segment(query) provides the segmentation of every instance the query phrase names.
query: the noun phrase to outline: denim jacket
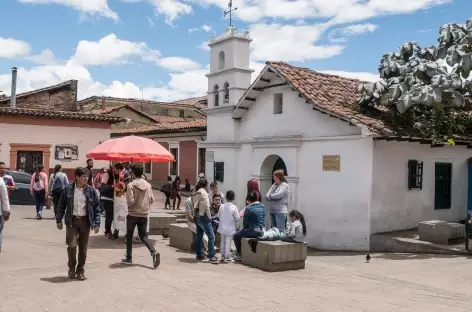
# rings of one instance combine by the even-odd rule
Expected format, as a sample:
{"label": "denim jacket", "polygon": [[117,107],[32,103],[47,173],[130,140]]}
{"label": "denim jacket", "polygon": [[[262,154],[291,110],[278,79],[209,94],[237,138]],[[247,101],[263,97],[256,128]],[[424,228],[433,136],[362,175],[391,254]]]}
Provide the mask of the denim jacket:
{"label": "denim jacket", "polygon": [[[62,193],[59,202],[56,217],[56,222],[61,223],[63,219],[66,226],[72,226],[72,221],[74,204],[74,200],[75,182],[68,184]],[[84,193],[86,198],[86,205],[87,215],[89,219],[91,228],[95,228],[100,227],[100,201],[98,197],[97,193],[90,185],[86,185],[84,189]]]}
{"label": "denim jacket", "polygon": [[265,226],[265,214],[264,205],[259,202],[255,202],[249,205],[248,205],[244,213],[243,222],[243,228],[245,229],[262,230]]}

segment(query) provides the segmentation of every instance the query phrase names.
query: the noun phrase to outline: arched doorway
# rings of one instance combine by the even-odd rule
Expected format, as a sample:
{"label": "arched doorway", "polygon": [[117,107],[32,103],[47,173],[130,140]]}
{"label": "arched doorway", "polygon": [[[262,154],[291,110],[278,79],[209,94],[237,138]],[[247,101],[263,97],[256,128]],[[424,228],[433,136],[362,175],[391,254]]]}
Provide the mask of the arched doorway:
{"label": "arched doorway", "polygon": [[[273,172],[277,170],[283,170],[286,177],[288,175],[288,171],[285,163],[283,159],[277,155],[273,154],[266,157],[261,166],[260,174],[259,178],[260,186],[260,190],[263,198],[263,202],[265,203],[265,194],[267,193],[274,182],[273,179]],[[269,211],[270,210],[266,209],[266,227],[270,226],[270,222]],[[265,206],[268,208],[268,205]]]}
{"label": "arched doorway", "polygon": [[[288,175],[287,170],[285,163],[281,157],[278,157],[277,160],[276,160],[272,170],[272,173],[278,170],[282,170],[283,171],[285,176],[287,176]],[[272,178],[272,184],[274,183],[273,176]]]}

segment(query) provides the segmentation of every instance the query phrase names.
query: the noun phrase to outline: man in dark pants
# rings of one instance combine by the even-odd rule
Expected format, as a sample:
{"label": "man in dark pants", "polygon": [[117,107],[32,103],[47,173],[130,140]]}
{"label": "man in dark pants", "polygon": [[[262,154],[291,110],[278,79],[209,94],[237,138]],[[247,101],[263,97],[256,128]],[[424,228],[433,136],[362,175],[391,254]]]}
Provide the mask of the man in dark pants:
{"label": "man in dark pants", "polygon": [[154,268],[158,267],[160,263],[160,255],[149,241],[147,235],[147,230],[148,216],[150,212],[150,207],[154,200],[152,189],[151,185],[143,177],[143,167],[140,165],[133,165],[132,170],[135,179],[127,185],[127,191],[126,196],[128,207],[126,242],[126,257],[122,261],[123,264],[132,264],[132,240],[135,228],[137,225],[139,238],[147,247],[151,254]]}
{"label": "man in dark pants", "polygon": [[[56,219],[58,229],[62,231],[63,225],[63,219],[66,226],[66,240],[68,256],[68,266],[69,268],[68,275],[70,279],[77,277],[78,280],[85,280],[84,270],[87,254],[87,250],[90,232],[92,228],[96,234],[99,232],[100,224],[100,202],[96,192],[87,182],[89,175],[89,171],[85,168],[79,167],[75,169],[75,181],[67,185],[60,197]],[[77,246],[78,248],[78,262],[77,259]]]}

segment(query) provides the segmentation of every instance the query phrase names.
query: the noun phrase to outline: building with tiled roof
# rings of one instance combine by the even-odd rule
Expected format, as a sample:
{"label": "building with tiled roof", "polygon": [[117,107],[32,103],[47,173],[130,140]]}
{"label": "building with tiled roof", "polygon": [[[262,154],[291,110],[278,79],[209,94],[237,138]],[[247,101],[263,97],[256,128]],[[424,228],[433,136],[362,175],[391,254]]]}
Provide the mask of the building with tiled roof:
{"label": "building with tiled roof", "polygon": [[[456,138],[454,145],[436,145],[430,138],[420,137],[414,130],[398,128],[385,119],[365,114],[355,103],[360,81],[322,73],[281,62],[267,62],[265,67],[252,83],[249,65],[251,39],[248,32],[240,33],[231,26],[223,35],[210,39],[210,71],[208,75],[208,108],[204,110],[207,115],[207,140],[198,144],[198,149],[205,149],[206,176],[210,181],[217,180],[221,191],[233,190],[237,194],[236,205],[244,208],[247,180],[258,179],[262,195],[271,194],[265,202],[269,212],[272,201],[287,200],[287,212],[295,208],[304,215],[307,227],[306,241],[310,247],[321,249],[367,251],[382,247],[371,242],[371,238],[380,233],[416,229],[418,222],[429,220],[458,221],[465,216],[466,203],[472,201],[467,195],[468,163],[472,138]],[[283,170],[290,192],[286,195],[278,185],[272,187],[274,170]],[[285,226],[277,224],[267,213],[266,226]]]}
{"label": "building with tiled roof", "polygon": [[[86,165],[86,153],[101,142],[110,139],[111,125],[120,124],[126,124],[127,119],[119,116],[81,112],[77,110],[76,95],[77,81],[69,81],[61,84],[24,93],[17,95],[16,108],[10,107],[10,97],[0,99],[0,130],[3,134],[0,138],[0,158],[10,169],[30,173],[34,172],[39,165],[43,165],[46,173],[52,173],[56,164],[61,164],[63,171],[73,180],[75,167]],[[94,164],[99,168],[108,165],[103,161],[98,161]]]}

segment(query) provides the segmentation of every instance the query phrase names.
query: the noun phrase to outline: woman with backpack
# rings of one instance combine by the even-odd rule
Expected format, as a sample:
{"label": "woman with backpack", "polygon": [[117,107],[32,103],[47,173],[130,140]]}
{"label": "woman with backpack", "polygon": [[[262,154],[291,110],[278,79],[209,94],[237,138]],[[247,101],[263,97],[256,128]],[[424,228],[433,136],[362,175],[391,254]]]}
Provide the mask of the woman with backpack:
{"label": "woman with backpack", "polygon": [[32,175],[30,185],[30,190],[31,194],[35,197],[36,205],[36,217],[38,220],[42,220],[42,212],[44,204],[45,204],[46,190],[48,190],[48,177],[43,171],[44,168],[43,165],[38,165],[36,172]]}
{"label": "woman with backpack", "polygon": [[62,172],[62,167],[59,163],[55,166],[54,173],[50,175],[49,184],[49,189],[48,191],[50,197],[51,195],[53,202],[54,212],[55,216],[57,213],[57,209],[60,197],[62,193],[62,192],[69,182],[68,178],[66,174]]}

